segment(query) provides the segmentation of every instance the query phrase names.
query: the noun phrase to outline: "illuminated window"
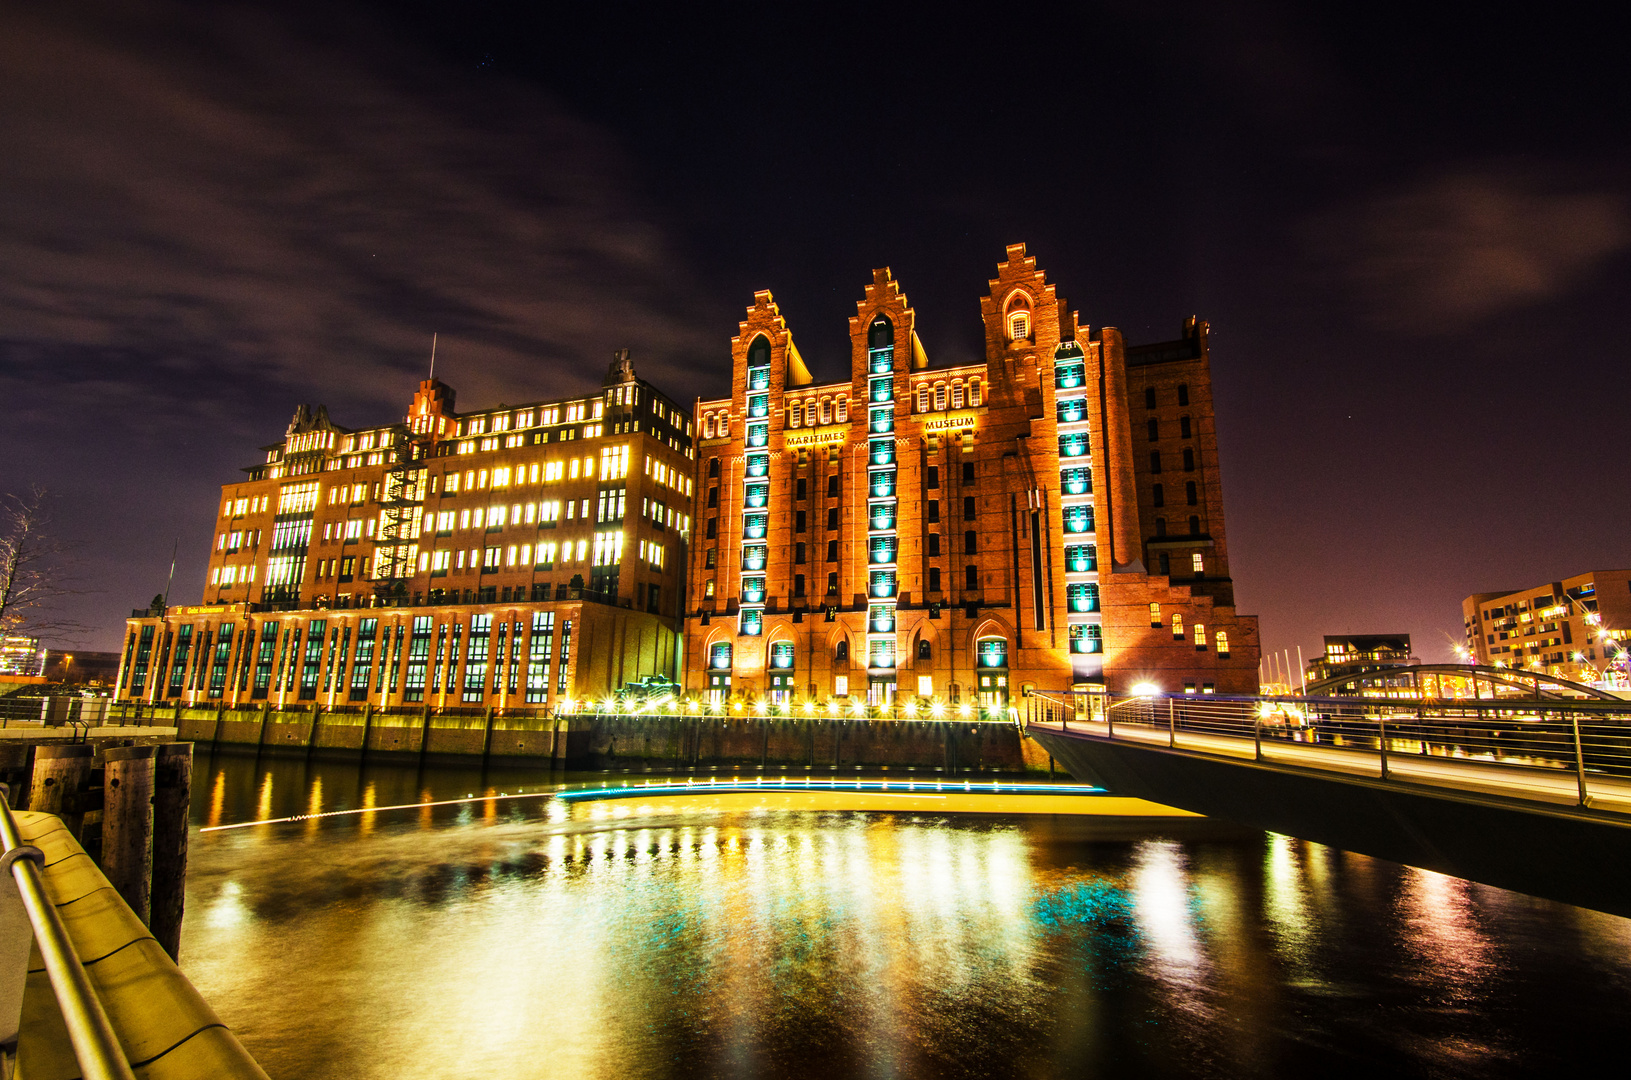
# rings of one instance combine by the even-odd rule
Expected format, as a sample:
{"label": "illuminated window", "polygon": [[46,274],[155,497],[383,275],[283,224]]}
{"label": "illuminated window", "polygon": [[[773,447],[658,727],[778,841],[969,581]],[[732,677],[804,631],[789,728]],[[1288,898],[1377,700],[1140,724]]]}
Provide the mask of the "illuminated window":
{"label": "illuminated window", "polygon": [[1012,313],[1009,317],[1009,336],[1011,340],[1017,341],[1028,338],[1030,334],[1030,316],[1028,311],[1019,310]]}
{"label": "illuminated window", "polygon": [[970,407],[979,407],[982,403],[982,393],[981,380],[977,379],[971,379],[968,385],[968,403]]}
{"label": "illuminated window", "polygon": [[1184,638],[1184,633],[1183,618],[1181,613],[1175,613],[1172,617],[1171,622],[1174,640],[1182,641]]}
{"label": "illuminated window", "polygon": [[917,412],[925,412],[929,411],[930,405],[930,389],[927,385],[918,387],[917,394]]}
{"label": "illuminated window", "polygon": [[1204,572],[1204,559],[1202,554],[1197,552],[1192,555],[1192,569],[1195,575],[1200,577]]}
{"label": "illuminated window", "polygon": [[1162,624],[1161,607],[1159,603],[1153,602],[1149,604],[1150,624],[1153,628],[1159,628]]}
{"label": "illuminated window", "polygon": [[1215,646],[1218,656],[1227,658],[1230,654],[1228,638],[1225,631],[1220,630],[1215,633]]}
{"label": "illuminated window", "polygon": [[1194,626],[1194,643],[1196,651],[1205,651],[1207,648],[1207,644],[1204,625],[1197,622]]}
{"label": "illuminated window", "polygon": [[951,407],[954,409],[960,409],[964,407],[964,400],[965,390],[964,385],[960,380],[954,382],[952,386],[952,394]]}

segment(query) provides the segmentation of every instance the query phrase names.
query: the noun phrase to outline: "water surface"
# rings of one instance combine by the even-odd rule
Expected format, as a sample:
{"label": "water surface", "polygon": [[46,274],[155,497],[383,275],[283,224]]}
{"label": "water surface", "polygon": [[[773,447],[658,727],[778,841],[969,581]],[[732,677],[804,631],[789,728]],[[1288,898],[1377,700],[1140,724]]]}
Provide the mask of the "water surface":
{"label": "water surface", "polygon": [[273,1077],[585,1077],[1296,1076],[1337,1071],[1438,1077],[1542,1075],[1617,1054],[1631,992],[1631,922],[1282,837],[1197,822],[968,815],[711,811],[706,805],[639,813],[630,806],[523,798],[564,778],[536,773],[493,774],[200,756],[195,778],[194,814],[201,825],[476,795],[458,805],[313,819],[194,835],[182,959],[187,973]]}

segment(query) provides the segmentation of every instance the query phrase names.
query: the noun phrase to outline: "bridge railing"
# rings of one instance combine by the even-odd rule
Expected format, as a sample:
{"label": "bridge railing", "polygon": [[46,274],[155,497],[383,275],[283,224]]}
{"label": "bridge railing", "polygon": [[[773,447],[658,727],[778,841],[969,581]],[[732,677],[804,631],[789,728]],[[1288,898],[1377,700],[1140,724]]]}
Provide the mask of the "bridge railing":
{"label": "bridge railing", "polygon": [[1569,780],[1581,806],[1597,796],[1631,796],[1631,704],[1543,699],[1497,699],[1442,701],[1372,698],[1270,698],[1211,695],[1150,695],[1111,701],[1100,696],[1096,710],[1082,703],[1062,717],[1062,727],[1094,735],[1241,758],[1294,760],[1300,764],[1345,770],[1372,766],[1382,778],[1410,772],[1412,779],[1442,772],[1445,765],[1491,765],[1549,780],[1551,788]]}

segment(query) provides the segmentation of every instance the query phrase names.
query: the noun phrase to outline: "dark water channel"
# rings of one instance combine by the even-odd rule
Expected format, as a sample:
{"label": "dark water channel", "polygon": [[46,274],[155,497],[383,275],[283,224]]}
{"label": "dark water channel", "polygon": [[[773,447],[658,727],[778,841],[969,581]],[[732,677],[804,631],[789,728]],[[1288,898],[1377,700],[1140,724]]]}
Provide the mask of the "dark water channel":
{"label": "dark water channel", "polygon": [[476,801],[296,821],[194,835],[182,967],[274,1078],[1161,1076],[1541,1076],[1618,1060],[1631,1004],[1631,922],[1286,838],[1197,822],[901,813],[727,811],[703,805],[643,814],[627,805],[522,797],[574,776],[330,764],[206,755],[197,760],[193,806],[198,826],[470,796]]}

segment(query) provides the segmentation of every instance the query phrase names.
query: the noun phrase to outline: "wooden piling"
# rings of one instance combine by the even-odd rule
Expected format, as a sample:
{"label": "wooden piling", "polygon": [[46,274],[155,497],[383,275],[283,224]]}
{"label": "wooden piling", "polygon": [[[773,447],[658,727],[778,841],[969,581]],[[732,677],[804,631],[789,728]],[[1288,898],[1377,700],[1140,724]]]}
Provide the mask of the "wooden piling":
{"label": "wooden piling", "polygon": [[27,805],[30,810],[57,815],[77,840],[81,835],[85,808],[85,798],[94,762],[94,750],[91,744],[75,743],[34,747],[34,761]]}
{"label": "wooden piling", "polygon": [[171,958],[179,963],[179,943],[184,907],[189,835],[189,820],[193,743],[169,743],[159,747],[155,762],[150,929]]}
{"label": "wooden piling", "polygon": [[135,914],[145,923],[150,921],[154,842],[155,761],[157,746],[111,747],[105,751],[104,792],[101,865],[104,873]]}

